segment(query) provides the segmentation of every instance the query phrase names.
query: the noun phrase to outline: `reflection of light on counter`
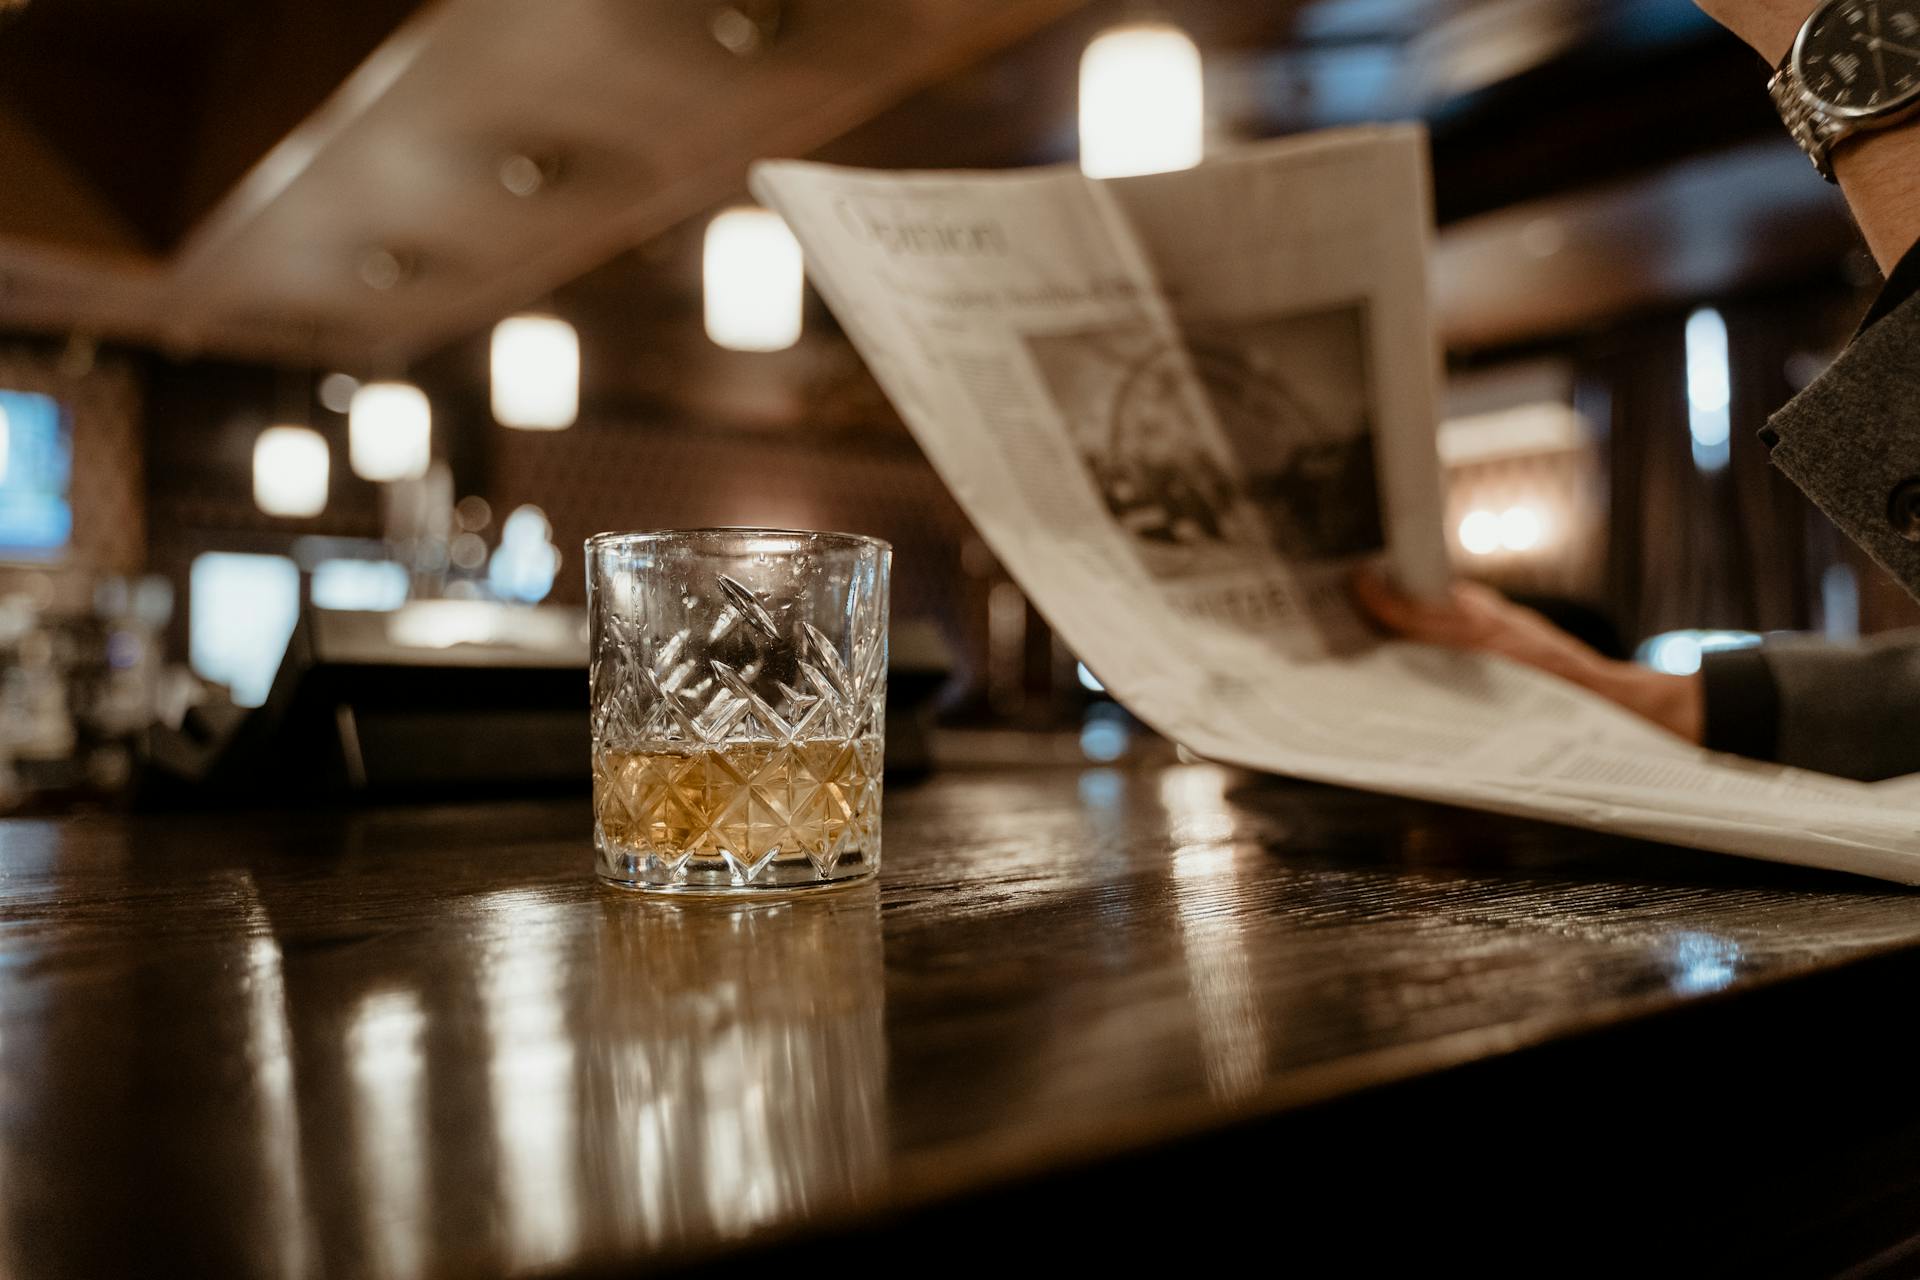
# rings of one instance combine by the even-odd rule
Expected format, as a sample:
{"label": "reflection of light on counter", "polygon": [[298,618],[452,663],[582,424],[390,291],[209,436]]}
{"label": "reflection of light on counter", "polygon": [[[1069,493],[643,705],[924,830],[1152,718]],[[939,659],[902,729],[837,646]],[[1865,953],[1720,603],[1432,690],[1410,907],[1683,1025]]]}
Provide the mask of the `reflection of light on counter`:
{"label": "reflection of light on counter", "polygon": [[1675,992],[1682,994],[1700,994],[1724,989],[1734,981],[1742,955],[1740,947],[1733,941],[1704,932],[1684,931],[1674,935],[1670,952],[1672,966],[1670,985]]}
{"label": "reflection of light on counter", "polygon": [[347,1070],[353,1086],[351,1117],[363,1205],[369,1209],[368,1233],[376,1273],[387,1277],[412,1277],[424,1271],[424,1245],[429,1232],[426,1117],[422,1036],[425,1020],[418,996],[409,990],[371,993],[360,1000],[346,1031]]}
{"label": "reflection of light on counter", "polygon": [[1175,846],[1172,871],[1175,902],[1209,1086],[1218,1097],[1241,1096],[1259,1085],[1266,1068],[1265,1034],[1245,944],[1232,908],[1239,899],[1232,816],[1223,797],[1228,773],[1216,767],[1201,765],[1171,768],[1161,776],[1160,795]]}
{"label": "reflection of light on counter", "polygon": [[564,924],[564,910],[529,889],[488,894],[484,908],[494,928],[480,985],[490,1049],[489,1075],[508,1257],[515,1269],[553,1265],[577,1249],[580,1229],[577,1213],[575,1050],[562,1005],[566,984],[558,932]]}
{"label": "reflection of light on counter", "polygon": [[534,609],[488,601],[432,600],[410,602],[381,621],[389,643],[414,648],[442,649],[469,644],[518,649],[536,653],[574,649],[583,644],[579,616],[571,610],[552,608]]}
{"label": "reflection of light on counter", "polygon": [[[774,1220],[783,1208],[781,1153],[774,1135],[783,1127],[768,1086],[781,1066],[770,1059],[767,1039],[736,1023],[722,1029],[703,1044],[698,1075],[708,1100],[703,1148],[706,1203],[712,1208],[716,1225],[724,1235],[737,1236],[757,1225]],[[714,1105],[716,1099],[729,1099],[729,1105]]]}
{"label": "reflection of light on counter", "polygon": [[857,1202],[883,1178],[886,1064],[882,1020],[884,985],[877,897],[856,892],[839,898],[744,904],[661,902],[642,912],[614,903],[600,916],[605,928],[589,947],[593,1037],[581,1046],[587,1062],[580,1076],[589,1156],[602,1158],[593,1186],[605,1192],[606,1219],[624,1242],[679,1245],[744,1236],[771,1223]]}
{"label": "reflection of light on counter", "polygon": [[248,904],[251,925],[256,932],[249,942],[248,967],[250,1002],[248,1024],[249,1051],[260,1107],[260,1134],[265,1177],[276,1221],[271,1236],[278,1244],[281,1275],[308,1275],[312,1266],[311,1232],[305,1205],[301,1132],[295,1100],[291,1045],[281,951],[257,900]]}
{"label": "reflection of light on counter", "polygon": [[417,602],[397,613],[387,622],[388,637],[394,644],[419,648],[448,648],[461,644],[489,644],[495,640],[499,611],[498,607],[488,602],[443,600]]}
{"label": "reflection of light on counter", "polygon": [[1079,778],[1078,791],[1082,804],[1091,809],[1107,812],[1116,811],[1123,803],[1125,790],[1123,774],[1111,769],[1087,769]]}

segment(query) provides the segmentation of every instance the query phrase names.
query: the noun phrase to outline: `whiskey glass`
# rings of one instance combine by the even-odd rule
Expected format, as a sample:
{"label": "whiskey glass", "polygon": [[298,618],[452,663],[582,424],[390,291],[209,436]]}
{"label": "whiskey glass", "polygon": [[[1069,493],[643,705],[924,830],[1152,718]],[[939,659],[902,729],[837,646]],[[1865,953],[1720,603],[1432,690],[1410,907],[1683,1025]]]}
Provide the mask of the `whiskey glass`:
{"label": "whiskey glass", "polygon": [[590,625],[594,832],[599,876],[617,886],[660,893],[734,895],[785,892],[852,883],[876,874],[880,861],[891,548],[881,540],[849,534],[748,528],[598,534],[586,542]]}

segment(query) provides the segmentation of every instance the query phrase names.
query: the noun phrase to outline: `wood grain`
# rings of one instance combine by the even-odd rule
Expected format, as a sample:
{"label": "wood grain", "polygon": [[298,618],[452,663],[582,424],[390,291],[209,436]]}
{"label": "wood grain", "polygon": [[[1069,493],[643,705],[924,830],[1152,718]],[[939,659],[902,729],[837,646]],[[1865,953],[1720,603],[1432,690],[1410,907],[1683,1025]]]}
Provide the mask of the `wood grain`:
{"label": "wood grain", "polygon": [[[1403,1216],[1448,1188],[1407,1174],[1429,1164],[1459,1170],[1526,1140],[1590,1168],[1604,1101],[1549,1092],[1604,1070],[1623,1115],[1666,1116],[1626,1087],[1685,1094],[1685,1124],[1660,1119],[1640,1153],[1653,1172],[1692,1158],[1716,1089],[1646,1066],[1683,1043],[1691,1072],[1744,1042],[1726,1020],[1744,1008],[1776,1039],[1850,1007],[1819,986],[1907,954],[1920,937],[1920,896],[1875,884],[1190,765],[1161,772],[1052,771],[953,773],[889,799],[882,885],[751,907],[657,902],[606,890],[591,880],[585,802],[328,813],[0,822],[0,1270],[12,1275],[460,1275],[592,1271],[758,1256],[774,1244],[845,1262],[848,1232],[933,1220],[952,1260],[1005,1247],[986,1226],[1024,1214],[1055,1229],[1033,1248],[1124,1258],[1193,1212],[1215,1238],[1269,1237],[1266,1224],[1227,1213],[1263,1189],[1300,1184],[1351,1206],[1362,1156],[1368,1209]],[[1278,1250],[1315,1225],[1297,1188]],[[1664,1037],[1616,1078],[1622,1036]],[[1449,1116],[1478,1137],[1417,1138]],[[1382,1146],[1367,1116],[1390,1117],[1400,1145]],[[1784,1013],[1777,993],[1804,989],[1809,1008]],[[1144,1194],[1137,1222],[1111,1198]]]}

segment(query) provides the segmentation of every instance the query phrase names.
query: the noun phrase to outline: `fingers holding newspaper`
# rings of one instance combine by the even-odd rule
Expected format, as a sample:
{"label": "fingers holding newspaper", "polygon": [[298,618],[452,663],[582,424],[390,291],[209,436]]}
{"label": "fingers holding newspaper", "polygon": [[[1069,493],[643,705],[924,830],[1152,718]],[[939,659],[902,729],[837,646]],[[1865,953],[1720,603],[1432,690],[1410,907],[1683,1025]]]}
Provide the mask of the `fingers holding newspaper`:
{"label": "fingers holding newspaper", "polygon": [[1557,627],[1540,614],[1516,604],[1490,588],[1472,582],[1454,582],[1448,595],[1438,600],[1422,600],[1400,593],[1382,572],[1368,568],[1354,575],[1353,592],[1364,612],[1385,630],[1402,638],[1458,650],[1495,654],[1582,686],[1690,742],[1701,742],[1703,731],[1703,694],[1699,677],[1659,673],[1632,663],[1609,659]]}

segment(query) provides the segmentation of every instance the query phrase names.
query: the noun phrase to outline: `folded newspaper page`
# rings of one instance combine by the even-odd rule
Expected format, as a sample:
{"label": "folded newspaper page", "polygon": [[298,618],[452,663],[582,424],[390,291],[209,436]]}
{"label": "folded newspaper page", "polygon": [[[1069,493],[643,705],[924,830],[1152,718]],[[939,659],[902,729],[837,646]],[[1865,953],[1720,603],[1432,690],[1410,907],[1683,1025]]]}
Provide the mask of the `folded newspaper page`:
{"label": "folded newspaper page", "polygon": [[756,166],[754,192],[783,214],[805,249],[809,272],[930,460],[1008,571],[1114,696],[1157,731],[1210,759],[1324,782],[1550,820],[1730,853],[1920,883],[1920,789],[1868,785],[1706,753],[1569,684],[1498,658],[1377,639],[1355,614],[1345,583],[1354,564],[1381,556],[1407,591],[1437,593],[1448,579],[1435,435],[1438,358],[1426,293],[1431,214],[1424,133],[1415,126],[1342,130],[1252,147],[1183,172],[1101,181],[1064,168],[986,174],[870,172],[788,161]]}

